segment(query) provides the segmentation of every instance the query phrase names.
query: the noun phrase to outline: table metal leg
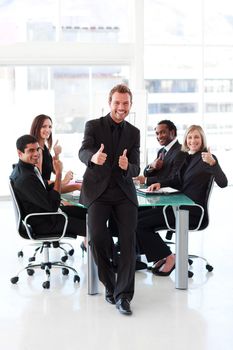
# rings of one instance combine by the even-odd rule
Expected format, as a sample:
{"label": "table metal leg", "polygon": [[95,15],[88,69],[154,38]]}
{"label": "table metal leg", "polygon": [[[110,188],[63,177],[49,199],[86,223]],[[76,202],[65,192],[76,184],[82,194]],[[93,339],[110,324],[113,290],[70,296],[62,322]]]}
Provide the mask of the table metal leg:
{"label": "table metal leg", "polygon": [[96,265],[91,251],[91,247],[89,243],[90,241],[89,237],[88,224],[88,213],[86,216],[86,229],[87,243],[88,241],[87,248],[87,263],[88,267],[87,272],[88,276],[87,280],[88,288],[88,294],[91,295],[98,294],[98,283],[99,281],[98,276],[97,265]]}
{"label": "table metal leg", "polygon": [[176,212],[176,258],[175,281],[175,287],[178,289],[188,289],[188,238],[189,216],[189,211],[185,210],[181,210],[177,209]]}

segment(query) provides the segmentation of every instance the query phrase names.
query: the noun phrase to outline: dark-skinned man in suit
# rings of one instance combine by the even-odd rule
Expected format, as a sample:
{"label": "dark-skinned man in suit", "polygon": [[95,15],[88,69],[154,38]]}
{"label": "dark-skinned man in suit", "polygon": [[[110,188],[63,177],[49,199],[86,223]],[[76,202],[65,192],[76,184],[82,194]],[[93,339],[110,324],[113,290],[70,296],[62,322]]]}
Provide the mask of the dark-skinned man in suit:
{"label": "dark-skinned man in suit", "polygon": [[173,177],[180,167],[182,162],[176,157],[179,152],[181,148],[181,144],[177,141],[177,129],[173,122],[169,120],[161,120],[155,128],[155,132],[157,140],[161,147],[158,152],[156,158],[153,162],[146,166],[144,170],[144,176],[138,176],[137,178],[141,184],[151,185],[151,184],[167,178],[168,177]]}
{"label": "dark-skinned man in suit", "polygon": [[[174,176],[182,165],[182,154],[178,158],[177,156],[181,149],[181,145],[177,139],[177,129],[175,125],[172,121],[168,120],[161,120],[155,128],[155,133],[157,140],[161,147],[157,153],[155,160],[151,163],[146,166],[144,170],[144,174],[135,178],[140,181],[140,184],[144,184],[148,185],[165,180]],[[137,260],[140,260],[141,258],[139,246],[137,244]],[[141,207],[138,212],[147,211],[150,209],[149,207]],[[172,235],[172,231],[167,231],[167,236],[168,240]],[[152,269],[156,268],[156,262],[152,267]],[[147,240],[148,236],[145,235],[144,239]],[[147,264],[141,262],[143,264],[147,267]]]}

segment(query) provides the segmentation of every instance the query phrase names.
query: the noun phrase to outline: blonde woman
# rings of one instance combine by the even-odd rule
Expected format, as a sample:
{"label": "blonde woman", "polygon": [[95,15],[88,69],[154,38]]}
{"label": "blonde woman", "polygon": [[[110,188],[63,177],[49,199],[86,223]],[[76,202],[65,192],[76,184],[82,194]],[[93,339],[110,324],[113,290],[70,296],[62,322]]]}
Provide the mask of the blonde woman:
{"label": "blonde woman", "polygon": [[[201,126],[197,125],[192,125],[185,131],[184,140],[182,145],[181,152],[176,156],[183,159],[181,168],[174,177],[164,180],[159,183],[155,183],[148,187],[152,191],[168,186],[175,188],[179,190],[205,209],[205,195],[212,175],[216,183],[219,187],[223,188],[227,186],[228,181],[220,166],[216,157],[211,152],[207,145],[205,134]],[[154,266],[152,270],[154,274],[162,276],[167,276],[175,269],[175,258],[170,249],[165,243],[156,231],[156,227],[166,227],[161,206],[156,208],[144,211],[139,213],[137,236],[139,246],[141,254],[145,254],[149,262],[155,261]],[[191,226],[196,226],[199,221],[201,213],[200,208],[191,206],[185,208],[189,210],[189,222]],[[168,213],[170,222],[174,223],[175,219],[172,210]]]}

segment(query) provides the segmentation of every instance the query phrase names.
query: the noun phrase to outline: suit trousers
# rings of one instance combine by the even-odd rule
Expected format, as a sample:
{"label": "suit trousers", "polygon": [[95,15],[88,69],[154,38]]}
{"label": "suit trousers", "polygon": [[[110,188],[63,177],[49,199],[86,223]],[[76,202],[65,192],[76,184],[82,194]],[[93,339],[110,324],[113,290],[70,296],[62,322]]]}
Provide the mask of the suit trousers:
{"label": "suit trousers", "polygon": [[[109,188],[96,200],[88,207],[88,226],[90,237],[90,243],[92,250],[93,256],[98,268],[98,275],[100,280],[108,290],[112,292],[116,301],[121,298],[132,299],[134,292],[135,270],[135,264],[136,258],[135,249],[137,218],[137,206],[129,200],[117,185],[115,187]],[[112,248],[113,242],[112,237],[107,227],[108,220],[113,213],[119,230],[120,256],[117,268],[117,273],[115,276],[114,268],[112,262],[113,258],[112,253]]]}
{"label": "suit trousers", "polygon": [[[170,249],[160,236],[157,230],[167,230],[167,228],[164,217],[163,212],[163,207],[158,206],[151,209],[140,211],[138,216],[137,237],[137,242],[139,249],[140,254],[145,254],[148,262],[156,262],[161,259],[165,258],[172,253]],[[199,221],[201,213],[200,209],[195,207],[185,206],[181,206],[181,209],[189,210],[189,227],[196,227]],[[171,227],[175,227],[175,218],[173,210],[170,206],[166,212],[168,221]]]}
{"label": "suit trousers", "polygon": [[68,217],[67,236],[71,236],[74,235],[76,239],[77,234],[79,236],[86,236],[86,217],[87,209],[85,208],[80,207],[76,206],[62,206],[61,209],[64,212],[68,215]]}
{"label": "suit trousers", "polygon": [[[66,232],[65,237],[77,238],[77,235],[82,236],[86,236],[86,209],[81,207],[73,206],[61,206],[61,210],[67,214],[68,218],[68,223]],[[35,219],[33,226],[34,230],[37,234],[42,236],[55,235],[62,232],[64,224],[64,218],[61,216],[57,216],[52,218],[46,217],[45,218],[42,223],[40,222],[37,226]]]}
{"label": "suit trousers", "polygon": [[[163,240],[159,234],[156,230],[162,229],[166,230],[167,228],[163,214],[163,207],[156,207],[151,209],[140,211],[138,216],[137,237],[137,241],[139,249],[140,254],[145,254],[148,262],[155,262],[168,256],[172,253],[170,249]],[[172,209],[167,211],[169,223],[174,227],[175,223],[174,215]]]}

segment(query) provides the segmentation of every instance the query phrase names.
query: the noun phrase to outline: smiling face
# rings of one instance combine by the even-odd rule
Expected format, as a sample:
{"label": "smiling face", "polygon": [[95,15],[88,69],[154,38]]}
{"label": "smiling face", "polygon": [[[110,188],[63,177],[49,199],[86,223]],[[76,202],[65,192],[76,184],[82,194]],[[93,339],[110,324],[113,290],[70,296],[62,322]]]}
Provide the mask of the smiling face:
{"label": "smiling face", "polygon": [[38,163],[40,154],[39,152],[40,148],[38,142],[34,143],[27,144],[23,152],[19,150],[17,150],[18,152],[19,159],[26,163],[30,164],[35,165]]}
{"label": "smiling face", "polygon": [[187,135],[186,140],[187,146],[190,151],[190,153],[195,153],[201,150],[203,146],[203,142],[202,137],[199,131],[197,130],[191,130]]}
{"label": "smiling face", "polygon": [[40,130],[40,139],[44,141],[49,139],[47,138],[51,137],[50,136],[52,132],[52,123],[50,119],[45,119]]}
{"label": "smiling face", "polygon": [[159,124],[156,126],[155,133],[158,141],[161,146],[165,146],[169,144],[175,137],[175,133],[174,130],[169,130],[168,126],[165,124]]}
{"label": "smiling face", "polygon": [[111,111],[111,117],[115,123],[121,123],[127,116],[128,115],[132,104],[130,99],[130,95],[127,93],[123,93],[115,92],[112,96],[112,98],[109,104]]}

